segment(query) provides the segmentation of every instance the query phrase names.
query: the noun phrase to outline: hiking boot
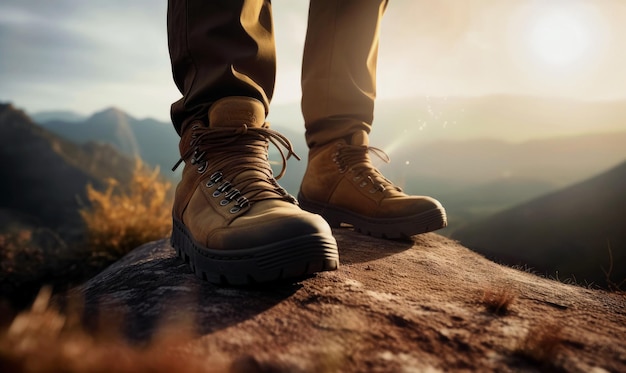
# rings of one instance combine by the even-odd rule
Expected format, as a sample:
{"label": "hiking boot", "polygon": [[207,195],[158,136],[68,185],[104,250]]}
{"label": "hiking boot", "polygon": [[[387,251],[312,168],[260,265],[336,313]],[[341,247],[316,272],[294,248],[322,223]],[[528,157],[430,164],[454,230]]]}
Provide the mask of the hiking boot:
{"label": "hiking boot", "polygon": [[[271,129],[265,121],[265,110],[262,102],[246,97],[229,97],[216,101],[208,111],[208,124],[200,121],[192,123],[182,134],[180,145],[181,159],[174,168],[184,161],[185,165],[181,182],[177,186],[173,210],[173,229],[171,243],[181,257],[185,259],[197,276],[212,283],[241,285],[303,276],[321,271],[334,270],[338,265],[338,251],[331,229],[322,217],[299,209],[294,197],[288,194],[276,181],[268,160],[268,148],[270,141],[278,148],[283,159],[283,167],[278,178],[284,174],[287,159],[294,154],[288,139]],[[287,157],[279,146],[286,147]]]}
{"label": "hiking boot", "polygon": [[409,196],[382,175],[370,162],[369,151],[373,152],[388,162],[388,156],[380,149],[369,147],[367,132],[359,131],[348,137],[310,150],[308,166],[298,195],[298,199],[303,209],[322,215],[332,227],[337,227],[344,223],[352,225],[357,231],[377,237],[396,239],[436,230],[445,227],[447,223],[445,210],[437,200],[424,196]]}

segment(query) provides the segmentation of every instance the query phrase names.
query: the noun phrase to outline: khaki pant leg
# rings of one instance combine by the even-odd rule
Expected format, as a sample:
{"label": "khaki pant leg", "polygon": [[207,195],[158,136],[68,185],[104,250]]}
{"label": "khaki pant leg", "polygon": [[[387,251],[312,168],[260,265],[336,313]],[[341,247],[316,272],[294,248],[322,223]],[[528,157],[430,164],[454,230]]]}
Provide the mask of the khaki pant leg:
{"label": "khaki pant leg", "polygon": [[305,121],[307,144],[311,147],[318,146],[360,130],[370,131],[373,118],[374,102],[376,94],[376,70],[380,22],[388,0],[310,0],[308,27],[303,58],[302,75],[302,110]]}
{"label": "khaki pant leg", "polygon": [[174,80],[183,97],[172,105],[171,112],[172,120],[177,131],[180,135],[186,125],[195,119],[206,120],[209,106],[218,99],[229,96],[246,96],[256,98],[264,103],[267,111],[273,94],[276,68],[275,45],[270,0],[169,0],[167,20],[169,50]]}

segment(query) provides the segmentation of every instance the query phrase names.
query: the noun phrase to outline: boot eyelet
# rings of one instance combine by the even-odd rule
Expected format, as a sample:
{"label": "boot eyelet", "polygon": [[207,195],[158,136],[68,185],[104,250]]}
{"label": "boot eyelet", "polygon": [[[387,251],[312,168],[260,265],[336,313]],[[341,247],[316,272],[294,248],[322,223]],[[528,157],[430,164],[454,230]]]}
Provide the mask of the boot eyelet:
{"label": "boot eyelet", "polygon": [[246,207],[250,204],[249,200],[244,196],[239,196],[241,197],[237,198],[237,207],[241,208]]}
{"label": "boot eyelet", "polygon": [[210,180],[204,185],[208,188],[211,188],[216,184],[212,181]]}
{"label": "boot eyelet", "polygon": [[218,172],[213,173],[210,177],[211,180],[216,183],[220,181],[221,181],[223,176],[221,172],[217,171]]}
{"label": "boot eyelet", "polygon": [[234,214],[240,211],[242,209],[238,206],[234,206],[236,207],[231,208],[229,212],[232,214]]}
{"label": "boot eyelet", "polygon": [[227,199],[224,199],[220,201],[220,205],[223,206],[224,206],[228,205],[231,201]]}
{"label": "boot eyelet", "polygon": [[222,193],[221,191],[217,190],[213,192],[212,196],[216,198],[220,196]]}
{"label": "boot eyelet", "polygon": [[232,187],[231,183],[227,181],[224,181],[217,189],[218,191],[223,192],[228,192]]}
{"label": "boot eyelet", "polygon": [[368,184],[367,181],[364,181],[360,183],[359,186],[359,187],[363,188],[364,187]]}
{"label": "boot eyelet", "polygon": [[378,190],[375,188],[373,188],[369,190],[369,193],[373,194],[377,192]]}
{"label": "boot eyelet", "polygon": [[204,174],[208,168],[208,163],[206,160],[202,165],[197,168],[197,172],[200,174]]}
{"label": "boot eyelet", "polygon": [[361,180],[362,178],[362,176],[356,176],[353,178],[353,182],[354,181],[356,182]]}

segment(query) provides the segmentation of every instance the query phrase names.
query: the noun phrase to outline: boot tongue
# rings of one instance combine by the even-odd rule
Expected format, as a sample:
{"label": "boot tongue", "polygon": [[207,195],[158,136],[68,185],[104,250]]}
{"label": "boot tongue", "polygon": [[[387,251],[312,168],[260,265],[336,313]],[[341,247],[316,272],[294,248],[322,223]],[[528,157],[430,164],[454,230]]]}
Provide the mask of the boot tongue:
{"label": "boot tongue", "polygon": [[[265,108],[263,103],[253,98],[247,97],[234,96],[224,98],[217,101],[212,104],[208,112],[210,128],[232,128],[234,129],[241,128],[243,124],[250,128],[266,128],[270,125],[265,122]],[[256,180],[248,184],[245,189],[240,189],[244,196],[250,197],[249,190],[254,189],[266,190],[259,195],[269,198],[281,198],[281,196],[270,190],[274,187],[268,184],[271,176],[266,176],[267,171],[264,167],[254,166],[253,165],[260,163],[258,157],[235,160],[252,166],[230,176],[230,181],[235,188],[240,188],[240,182],[243,180]],[[259,147],[245,146],[250,144],[245,141],[241,143],[242,149],[250,149]],[[260,153],[262,159],[267,153],[266,149],[257,149]],[[259,140],[254,140],[257,144]]]}
{"label": "boot tongue", "polygon": [[352,135],[349,139],[349,143],[350,145],[363,146],[369,146],[369,141],[367,132],[363,130],[353,133]]}
{"label": "boot tongue", "polygon": [[356,162],[352,164],[352,167],[364,167],[368,169],[372,168],[371,161],[368,151],[369,145],[369,138],[367,132],[363,130],[359,130],[348,137],[348,144],[354,146],[363,147],[363,152],[362,157],[359,157],[353,160]]}
{"label": "boot tongue", "polygon": [[253,98],[247,97],[236,97],[227,97],[214,102],[211,106],[208,113],[209,119],[209,127],[212,128],[221,127],[219,128],[229,127],[236,128],[241,127],[243,123],[249,127],[254,127],[261,128],[265,123],[265,107],[261,102]]}

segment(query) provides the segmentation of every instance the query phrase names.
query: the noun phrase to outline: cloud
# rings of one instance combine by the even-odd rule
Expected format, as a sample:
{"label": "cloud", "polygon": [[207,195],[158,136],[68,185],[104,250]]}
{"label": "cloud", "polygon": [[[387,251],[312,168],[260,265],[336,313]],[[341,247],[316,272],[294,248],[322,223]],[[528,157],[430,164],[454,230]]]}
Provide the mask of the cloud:
{"label": "cloud", "polygon": [[[163,111],[159,116],[163,118],[168,106],[176,94],[171,82],[165,24],[166,20],[166,2],[150,0],[88,2],[64,0],[49,1],[39,0],[11,0],[0,2],[0,79],[3,88],[0,99],[13,100],[19,106],[22,100],[35,110],[54,107],[75,109],[77,100],[86,105],[84,111],[89,112],[110,105],[117,105],[132,110],[137,103],[129,100],[133,95],[140,100],[151,100],[150,87],[165,93],[160,101]],[[91,101],[76,96],[77,92],[81,94],[105,91],[112,96],[108,98],[96,93]],[[128,102],[119,102],[122,97]]]}

